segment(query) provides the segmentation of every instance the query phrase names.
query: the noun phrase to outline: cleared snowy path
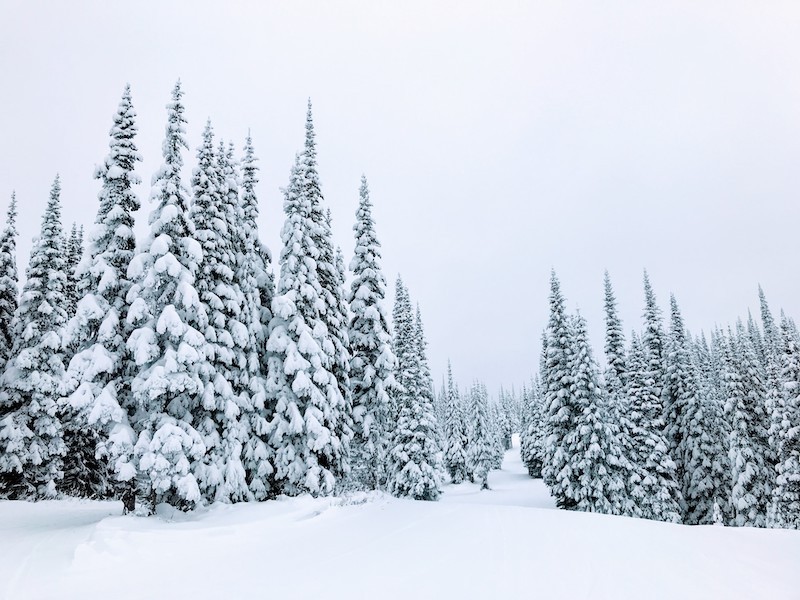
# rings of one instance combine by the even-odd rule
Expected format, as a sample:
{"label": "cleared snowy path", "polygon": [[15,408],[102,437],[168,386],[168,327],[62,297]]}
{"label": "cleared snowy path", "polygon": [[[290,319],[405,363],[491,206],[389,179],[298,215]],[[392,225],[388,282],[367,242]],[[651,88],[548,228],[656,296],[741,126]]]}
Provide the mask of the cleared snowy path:
{"label": "cleared snowy path", "polygon": [[800,597],[800,532],[684,526],[555,510],[541,483],[527,478],[514,449],[506,457],[504,470],[490,474],[491,491],[478,491],[475,485],[449,486],[441,502],[427,503],[373,496],[368,503],[347,505],[338,499],[301,498],[249,505],[217,506],[197,514],[158,518],[106,517],[122,510],[120,504],[91,502],[0,503],[0,595],[13,600],[31,598],[217,598],[418,598],[649,598],[754,598],[787,599]]}

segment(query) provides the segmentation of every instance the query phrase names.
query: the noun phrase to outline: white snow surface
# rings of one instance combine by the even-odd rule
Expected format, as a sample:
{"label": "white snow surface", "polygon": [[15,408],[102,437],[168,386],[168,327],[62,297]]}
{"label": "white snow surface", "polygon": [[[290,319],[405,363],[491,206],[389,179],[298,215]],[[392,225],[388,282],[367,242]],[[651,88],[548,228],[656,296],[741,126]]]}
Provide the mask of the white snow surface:
{"label": "white snow surface", "polygon": [[447,487],[440,502],[400,500],[381,494],[358,494],[345,498],[297,498],[236,505],[219,504],[187,515],[166,508],[153,517],[122,516],[120,503],[69,500],[0,503],[0,597],[10,599],[71,598],[275,598],[380,599],[473,598],[623,599],[798,598],[800,594],[800,532],[708,526],[692,527],[634,519],[556,510],[544,485],[526,476],[516,448],[506,454],[503,470],[490,473],[490,491],[468,483]]}

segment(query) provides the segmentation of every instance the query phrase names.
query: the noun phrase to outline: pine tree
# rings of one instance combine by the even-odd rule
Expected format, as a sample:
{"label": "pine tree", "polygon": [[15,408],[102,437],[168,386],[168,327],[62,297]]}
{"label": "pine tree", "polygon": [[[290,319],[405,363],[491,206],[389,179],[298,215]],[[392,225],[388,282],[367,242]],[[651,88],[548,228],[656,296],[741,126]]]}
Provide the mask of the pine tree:
{"label": "pine tree", "polygon": [[[500,406],[495,402],[488,400],[488,409],[491,455],[491,469],[501,469],[505,451],[503,444],[501,416]],[[488,390],[486,394],[488,399]]]}
{"label": "pine tree", "polygon": [[[127,271],[135,250],[134,213],[141,205],[131,187],[141,181],[133,168],[141,159],[134,141],[137,131],[130,87],[126,85],[110,131],[109,153],[95,172],[95,178],[101,180],[102,186],[98,195],[99,205],[94,229],[89,238],[88,252],[76,269],[77,293],[81,297],[74,316],[65,328],[64,345],[76,349],[66,374],[66,390],[69,395],[68,411],[73,411],[69,461],[76,457],[90,467],[74,469],[76,483],[81,481],[81,471],[95,474],[90,489],[79,493],[86,495],[102,495],[106,492],[103,478],[107,463],[114,495],[122,499],[127,513],[135,509],[133,450],[136,440],[130,422],[137,409],[130,393],[129,357],[125,343],[131,330],[127,326],[128,296],[131,284]],[[92,458],[103,458],[105,464],[92,465]]]}
{"label": "pine tree", "polygon": [[637,514],[645,518],[676,523],[681,521],[681,492],[676,476],[675,465],[669,455],[666,441],[663,434],[664,427],[663,414],[659,390],[655,384],[654,361],[643,342],[634,333],[627,356],[626,395],[627,399],[619,414],[625,416],[620,428],[629,435],[631,440],[631,450],[624,451],[636,469],[632,477],[630,494],[637,506]]}
{"label": "pine tree", "polygon": [[247,362],[249,376],[249,391],[251,403],[246,412],[249,434],[243,452],[243,462],[251,495],[257,500],[266,499],[272,487],[273,458],[268,436],[269,424],[268,420],[274,407],[267,403],[265,376],[267,372],[266,345],[269,324],[272,318],[271,305],[274,294],[274,281],[270,266],[271,256],[269,249],[259,240],[258,225],[259,206],[254,187],[258,184],[256,159],[251,137],[248,133],[244,148],[244,157],[241,164],[242,175],[240,201],[241,214],[240,255],[238,259],[238,278],[245,300],[244,309],[249,312],[245,317],[249,331]]}
{"label": "pine tree", "polygon": [[43,218],[40,237],[34,243],[19,306],[14,321],[12,358],[7,363],[3,377],[0,398],[0,496],[10,498],[42,498],[57,496],[66,448],[64,443],[59,401],[62,394],[64,369],[61,351],[61,333],[66,320],[64,291],[66,282],[61,220],[60,181],[56,175]]}
{"label": "pine tree", "polygon": [[542,472],[544,457],[545,431],[544,408],[540,383],[535,378],[529,390],[523,388],[522,398],[524,405],[524,418],[522,422],[522,432],[520,436],[520,444],[522,459],[531,477],[538,478],[542,477]]}
{"label": "pine tree", "polygon": [[312,129],[307,126],[307,141],[305,153],[296,157],[289,184],[284,191],[284,209],[286,220],[281,234],[283,245],[280,257],[281,269],[277,292],[272,304],[273,317],[267,344],[268,360],[267,392],[276,410],[269,426],[270,441],[275,453],[275,479],[281,491],[289,496],[307,492],[316,495],[333,494],[337,481],[347,474],[347,433],[344,429],[346,402],[333,371],[336,348],[325,321],[328,303],[317,266],[323,254],[318,244],[321,222],[315,219],[315,196],[319,193]]}
{"label": "pine tree", "polygon": [[[645,309],[643,314],[644,322],[644,329],[641,340],[646,358],[646,373],[648,392],[651,396],[650,400],[654,414],[664,415],[663,395],[665,384],[665,336],[662,325],[661,311],[657,304],[655,296],[646,270],[644,276]],[[663,417],[661,423],[664,428]]]}
{"label": "pine tree", "polygon": [[355,481],[367,489],[378,489],[386,482],[386,463],[391,426],[390,417],[391,401],[388,393],[396,386],[394,375],[397,362],[391,347],[391,328],[384,306],[386,291],[386,281],[380,265],[381,256],[380,245],[376,235],[371,202],[366,178],[362,176],[359,194],[359,206],[356,213],[354,257],[350,265],[353,276],[348,299],[351,311],[348,334],[351,349],[350,380],[352,391],[354,434],[352,463]]}
{"label": "pine tree", "polygon": [[[671,315],[671,323],[666,343],[664,391],[662,392],[665,414],[665,438],[669,447],[669,453],[675,463],[677,480],[686,485],[685,462],[690,460],[687,437],[690,424],[687,418],[688,405],[694,402],[694,398],[697,393],[696,382],[693,373],[690,350],[683,321],[675,296],[671,295],[670,299]],[[683,495],[688,491],[684,485],[682,491]],[[683,505],[684,513],[687,509]]]}
{"label": "pine tree", "polygon": [[723,388],[725,395],[725,412],[731,427],[729,454],[733,485],[731,499],[734,523],[739,526],[764,526],[770,490],[769,481],[770,474],[765,463],[761,441],[766,441],[766,434],[761,428],[765,390],[755,367],[755,353],[749,341],[743,336],[734,337],[730,331],[727,339],[721,339],[723,363]]}
{"label": "pine tree", "polygon": [[564,493],[569,455],[565,446],[565,440],[575,426],[577,416],[572,389],[571,369],[573,347],[573,334],[565,309],[565,304],[555,272],[552,272],[550,290],[550,315],[546,333],[545,365],[543,375],[546,438],[542,473],[544,481],[555,497],[557,505],[562,508],[574,508],[574,501]]}
{"label": "pine tree", "polygon": [[420,500],[436,500],[440,494],[442,474],[441,459],[437,441],[436,424],[430,392],[430,381],[425,379],[423,368],[424,357],[419,353],[424,347],[424,338],[415,318],[408,292],[398,276],[394,312],[394,352],[398,360],[396,377],[399,388],[396,394],[396,424],[389,455],[389,491],[396,496],[406,496]]}
{"label": "pine tree", "polygon": [[780,336],[783,343],[781,380],[783,388],[782,402],[777,408],[775,438],[778,451],[776,469],[776,484],[773,492],[774,514],[771,525],[800,529],[800,354],[796,340],[792,333],[788,320],[784,317],[781,321]]}
{"label": "pine tree", "polygon": [[73,221],[71,228],[70,234],[66,241],[65,250],[65,269],[67,280],[65,292],[66,308],[68,318],[71,318],[75,313],[79,298],[79,289],[77,283],[77,268],[83,257],[83,252],[82,233],[79,238],[78,225]]}
{"label": "pine tree", "polygon": [[480,484],[481,489],[489,489],[488,480],[488,473],[492,466],[492,443],[488,409],[488,399],[485,386],[475,381],[470,391],[468,410],[468,430],[467,467],[470,474],[470,480]]}
{"label": "pine tree", "polygon": [[197,266],[195,286],[203,308],[198,326],[205,336],[204,355],[196,365],[204,388],[201,405],[194,412],[195,427],[203,438],[206,452],[194,469],[201,492],[206,499],[226,502],[243,500],[248,497],[248,488],[241,455],[247,436],[242,414],[249,403],[246,356],[249,334],[248,328],[242,321],[245,300],[236,277],[237,255],[240,244],[238,187],[233,166],[228,161],[224,144],[220,145],[219,153],[214,152],[212,127],[209,121],[204,131],[202,144],[198,150],[198,164],[192,176],[193,202],[190,213],[196,239],[201,245],[202,257]]}
{"label": "pine tree", "polygon": [[618,313],[616,300],[608,271],[606,271],[604,277],[604,302],[606,326],[605,339],[605,352],[608,368],[613,370],[620,382],[624,384],[624,378],[626,374],[625,351],[625,340],[621,322]]}
{"label": "pine tree", "polygon": [[203,501],[192,465],[205,455],[205,445],[192,420],[201,402],[203,387],[198,365],[206,353],[204,334],[200,329],[207,318],[195,286],[195,275],[203,255],[190,218],[188,193],[181,181],[182,150],[186,148],[181,85],[179,81],[173,89],[171,102],[167,105],[168,119],[163,147],[163,164],[154,176],[151,197],[156,205],[149,218],[150,231],[139,252],[132,261],[127,275],[135,281],[127,297],[132,299],[126,321],[133,328],[126,344],[133,360],[131,388],[133,404],[139,407],[132,424],[137,436],[135,450],[141,498],[151,506],[164,502],[182,509],[191,508]]}
{"label": "pine tree", "polygon": [[463,404],[458,390],[454,383],[451,364],[448,360],[446,398],[445,408],[446,412],[444,432],[444,465],[450,476],[452,484],[461,484],[467,476],[467,457],[466,453],[468,441]]}
{"label": "pine tree", "polygon": [[607,404],[599,383],[598,369],[594,361],[588,341],[585,319],[579,316],[574,319],[573,329],[574,333],[570,377],[572,383],[571,390],[576,411],[576,419],[573,429],[568,433],[563,442],[567,463],[565,470],[567,476],[559,481],[559,495],[564,495],[577,510],[619,515],[629,515],[634,513],[632,500],[627,496],[626,482],[634,469],[623,454],[619,439],[619,429]]}
{"label": "pine tree", "polygon": [[705,338],[693,344],[692,361],[692,370],[695,381],[695,393],[689,396],[683,412],[685,427],[683,438],[683,496],[686,507],[684,522],[688,524],[713,524],[724,519],[724,515],[729,514],[730,466],[727,454],[728,444],[728,433],[721,400],[712,373],[716,372]]}
{"label": "pine tree", "polygon": [[0,237],[0,373],[11,356],[11,352],[14,344],[13,327],[14,315],[18,306],[18,282],[16,258],[16,244],[17,232],[16,228],[17,206],[16,197],[13,192],[7,213],[6,226]]}

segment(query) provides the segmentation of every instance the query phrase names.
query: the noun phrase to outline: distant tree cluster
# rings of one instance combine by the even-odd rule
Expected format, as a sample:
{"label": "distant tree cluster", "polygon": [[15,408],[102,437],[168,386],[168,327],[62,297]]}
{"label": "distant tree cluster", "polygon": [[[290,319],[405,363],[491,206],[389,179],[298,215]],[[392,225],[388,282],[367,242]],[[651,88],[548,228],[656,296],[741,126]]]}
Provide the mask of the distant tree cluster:
{"label": "distant tree cluster", "polygon": [[606,334],[605,339],[606,369],[602,377],[587,340],[585,319],[567,314],[558,279],[553,272],[550,293],[550,317],[544,336],[539,376],[524,394],[521,451],[531,477],[542,477],[561,508],[639,517],[676,523],[798,528],[800,519],[800,335],[794,322],[784,314],[776,324],[760,287],[761,325],[751,317],[725,330],[715,329],[709,338],[691,335],[686,329],[675,296],[670,297],[669,329],[665,331],[660,310],[646,272],[644,279],[644,328],[626,344],[610,279],[605,277]]}
{"label": "distant tree cluster", "polygon": [[168,105],[162,164],[153,177],[148,235],[137,243],[133,230],[135,213],[141,206],[132,186],[139,183],[136,115],[127,86],[110,129],[109,153],[94,175],[100,182],[99,205],[85,253],[81,228],[65,235],[61,225],[60,180],[56,176],[20,294],[15,259],[17,203],[13,195],[0,246],[0,498],[37,499],[63,495],[122,499],[126,512],[165,503],[187,511],[203,503],[263,500],[282,494],[330,495],[345,489],[386,489],[397,495],[432,500],[440,495],[443,475],[431,377],[419,307],[414,310],[406,287],[398,280],[393,330],[384,306],[386,286],[367,182],[362,177],[349,290],[342,252],[333,245],[331,216],[321,192],[310,102],[303,151],[297,154],[284,194],[284,221],[277,282],[273,276],[271,255],[258,233],[257,158],[249,135],[238,158],[232,144],[216,141],[211,123],[206,124],[188,188],[181,175],[186,150],[183,93],[178,82]]}

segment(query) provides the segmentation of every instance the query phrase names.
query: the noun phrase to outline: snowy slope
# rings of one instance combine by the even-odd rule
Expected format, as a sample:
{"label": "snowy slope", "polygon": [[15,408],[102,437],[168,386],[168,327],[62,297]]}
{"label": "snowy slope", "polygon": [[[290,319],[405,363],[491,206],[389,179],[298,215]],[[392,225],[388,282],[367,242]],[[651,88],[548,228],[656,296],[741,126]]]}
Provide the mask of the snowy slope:
{"label": "snowy slope", "polygon": [[516,450],[508,452],[503,470],[490,474],[491,491],[480,492],[475,485],[449,486],[441,502],[413,502],[376,495],[349,500],[302,498],[247,505],[219,505],[195,515],[172,513],[153,518],[108,516],[122,511],[118,503],[59,501],[35,503],[7,502],[0,504],[0,597],[12,599],[39,598],[427,598],[762,598],[779,599],[800,598],[800,532],[712,527],[687,527],[646,521],[555,510],[544,486],[525,475]]}

